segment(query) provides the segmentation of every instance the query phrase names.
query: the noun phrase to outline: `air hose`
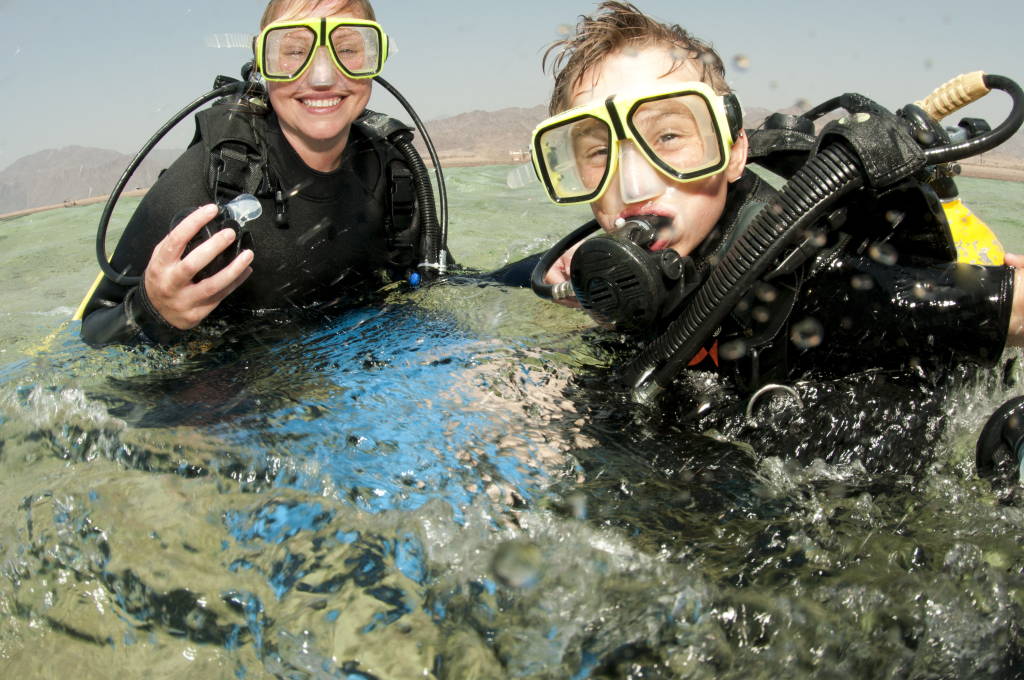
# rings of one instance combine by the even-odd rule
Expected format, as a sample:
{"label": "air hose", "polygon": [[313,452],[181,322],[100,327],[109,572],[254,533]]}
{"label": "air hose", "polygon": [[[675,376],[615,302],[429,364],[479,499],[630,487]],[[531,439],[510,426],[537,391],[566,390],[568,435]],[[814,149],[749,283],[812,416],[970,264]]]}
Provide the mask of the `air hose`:
{"label": "air hose", "polygon": [[441,165],[434,146],[425,126],[408,101],[389,83],[379,76],[374,79],[392,94],[411,116],[416,127],[422,134],[438,180],[438,193],[440,208],[440,215],[436,209],[428,171],[422,159],[411,142],[411,135],[397,135],[391,140],[406,159],[413,174],[416,193],[422,221],[421,242],[422,261],[418,266],[419,274],[429,280],[445,274],[447,270],[447,246],[448,224],[446,188]]}
{"label": "air hose", "polygon": [[106,252],[106,239],[109,222],[116,204],[128,181],[146,157],[165,135],[186,117],[208,102],[226,96],[242,94],[251,84],[247,81],[238,81],[229,79],[225,85],[219,78],[214,89],[201,96],[179,111],[156,132],[152,136],[129,163],[109,195],[99,221],[96,240],[96,251],[98,263],[104,275],[113,282],[123,286],[135,286],[141,281],[142,276],[129,276],[116,270],[110,265]]}
{"label": "air hose", "polygon": [[[929,164],[937,164],[959,160],[988,151],[1000,145],[1014,135],[1024,122],[1024,92],[1017,83],[1003,76],[988,74],[977,74],[981,80],[981,85],[988,90],[997,89],[1005,92],[1011,96],[1013,104],[1010,114],[1001,124],[994,129],[975,138],[956,144],[924,150],[925,158]],[[947,111],[932,112],[929,106],[929,113],[938,120],[942,118]],[[951,106],[957,108],[969,102],[954,101]]]}
{"label": "air hose", "polygon": [[777,202],[764,208],[755,218],[746,232],[737,239],[682,314],[671,323],[665,333],[647,347],[625,367],[624,378],[637,401],[649,402],[667,386],[699,350],[739,301],[789,245],[820,219],[841,198],[864,185],[865,179],[856,155],[842,142],[835,142],[822,150],[802,167],[781,190]]}
{"label": "air hose", "polygon": [[412,132],[404,130],[399,134],[393,135],[390,140],[406,160],[412,173],[417,203],[420,209],[421,229],[421,244],[420,249],[422,261],[418,266],[419,274],[429,280],[444,272],[444,265],[441,261],[441,253],[443,249],[441,242],[441,232],[435,208],[432,186],[429,180],[427,168],[412,143]]}
{"label": "air hose", "polygon": [[591,220],[570,233],[559,241],[542,256],[533,269],[530,282],[531,287],[535,294],[542,298],[556,301],[574,296],[570,282],[566,281],[554,285],[548,284],[543,280],[546,274],[561,256],[573,246],[598,229],[599,225],[596,220]]}

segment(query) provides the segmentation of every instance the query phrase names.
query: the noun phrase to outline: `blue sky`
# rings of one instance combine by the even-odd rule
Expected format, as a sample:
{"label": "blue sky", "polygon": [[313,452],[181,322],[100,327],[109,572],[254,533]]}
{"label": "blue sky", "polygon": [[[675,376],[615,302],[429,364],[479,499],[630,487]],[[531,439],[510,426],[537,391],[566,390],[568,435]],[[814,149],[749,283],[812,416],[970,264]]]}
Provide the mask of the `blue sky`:
{"label": "blue sky", "polygon": [[[24,154],[74,144],[134,152],[169,116],[209,88],[216,73],[235,75],[248,56],[248,50],[213,46],[255,32],[263,0],[163,1],[149,0],[0,0],[0,84],[4,103],[0,110],[0,170]],[[678,0],[638,0],[638,7],[661,19],[676,22],[714,44],[728,64],[730,81],[747,107],[784,108],[802,99],[814,103],[845,91],[860,91],[892,109],[920,98],[957,73],[979,69],[1024,81],[1024,49],[1021,45],[1024,2],[1005,0],[811,2],[803,0],[767,2],[682,2]],[[515,3],[456,0],[379,0],[374,4],[380,21],[399,46],[384,75],[402,91],[426,121],[463,112],[545,103],[551,79],[539,68],[544,47],[597,5],[591,1],[519,0]],[[971,112],[995,123],[1008,109],[1005,97],[996,92]],[[370,105],[395,114],[401,108],[381,89]],[[168,145],[182,147],[191,136],[192,124],[185,122]]]}

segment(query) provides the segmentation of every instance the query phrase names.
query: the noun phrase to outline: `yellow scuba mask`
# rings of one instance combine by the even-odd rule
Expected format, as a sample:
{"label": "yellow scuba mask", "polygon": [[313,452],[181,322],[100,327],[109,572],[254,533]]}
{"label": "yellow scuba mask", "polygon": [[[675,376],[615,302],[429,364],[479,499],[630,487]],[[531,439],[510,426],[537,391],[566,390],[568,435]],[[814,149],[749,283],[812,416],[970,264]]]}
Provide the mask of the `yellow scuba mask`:
{"label": "yellow scuba mask", "polygon": [[574,108],[546,120],[536,127],[532,136],[532,158],[535,170],[553,202],[563,204],[592,202],[603,195],[618,168],[620,151],[623,142],[630,141],[649,163],[669,179],[680,182],[694,181],[722,172],[729,162],[731,146],[742,125],[739,105],[734,95],[719,96],[704,82],[691,82],[633,95],[613,95],[600,104]]}
{"label": "yellow scuba mask", "polygon": [[257,37],[255,47],[257,68],[267,81],[293,81],[301,77],[312,64],[318,47],[326,47],[335,65],[347,76],[356,79],[371,78],[380,74],[388,53],[388,38],[379,24],[373,21],[350,18],[315,18],[274,22],[265,27]]}

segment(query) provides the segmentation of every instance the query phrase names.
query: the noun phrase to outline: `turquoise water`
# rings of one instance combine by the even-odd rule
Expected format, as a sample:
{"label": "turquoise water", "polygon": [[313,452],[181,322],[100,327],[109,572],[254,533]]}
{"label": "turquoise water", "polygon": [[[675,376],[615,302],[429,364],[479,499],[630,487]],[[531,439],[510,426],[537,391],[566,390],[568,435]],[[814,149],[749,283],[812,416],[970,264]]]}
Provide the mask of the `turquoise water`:
{"label": "turquoise water", "polygon": [[[4,323],[0,334],[0,665],[5,677],[388,678],[775,678],[779,677],[996,678],[1024,676],[1020,619],[1024,596],[1024,516],[973,475],[973,448],[978,429],[995,406],[1021,391],[1017,364],[932,379],[872,374],[802,386],[803,410],[783,401],[768,403],[748,421],[742,400],[707,374],[688,375],[685,387],[658,411],[631,406],[608,379],[612,351],[581,314],[537,300],[530,292],[468,282],[391,296],[386,304],[331,320],[275,327],[203,350],[89,350],[78,343],[75,324],[63,326],[95,275],[92,234],[100,206],[43,213],[0,224]],[[450,169],[451,247],[462,263],[487,270],[538,250],[587,217],[586,210],[560,210],[545,203],[536,187],[508,190],[503,167]],[[1012,249],[1024,252],[1024,185],[964,178],[960,193]]]}

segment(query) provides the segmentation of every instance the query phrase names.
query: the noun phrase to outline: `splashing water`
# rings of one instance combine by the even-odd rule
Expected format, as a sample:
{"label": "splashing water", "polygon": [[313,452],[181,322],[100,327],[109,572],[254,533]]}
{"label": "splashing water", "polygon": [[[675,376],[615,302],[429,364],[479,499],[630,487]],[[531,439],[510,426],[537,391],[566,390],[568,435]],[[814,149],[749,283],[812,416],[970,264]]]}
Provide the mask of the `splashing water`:
{"label": "splashing water", "polygon": [[[956,370],[941,376],[880,372],[801,382],[762,397],[748,412],[746,399],[714,375],[689,372],[657,410],[635,406],[610,378],[622,345],[572,311],[536,300],[529,292],[470,282],[394,295],[378,306],[285,325],[268,324],[202,350],[86,350],[68,330],[46,352],[14,354],[25,342],[11,335],[9,361],[0,367],[0,483],[5,512],[0,527],[0,654],[10,677],[70,674],[103,678],[114,668],[129,677],[510,678],[1014,677],[1024,663],[1019,629],[1024,567],[1019,541],[1024,516],[973,474],[973,450],[978,428],[995,406],[1020,390],[1021,369],[1012,356],[995,371]],[[514,193],[503,187],[507,168],[474,168],[452,172],[462,227],[452,249],[489,265],[551,242],[569,228],[534,185]],[[82,209],[81,225],[35,219],[31,228],[6,231],[8,256],[49,241],[48,234],[91,230],[95,214]],[[53,318],[37,316],[6,331],[38,336]],[[495,244],[495,211],[516,240]],[[56,302],[43,281],[32,311]],[[741,342],[721,355],[749,351]],[[4,271],[24,275],[9,259]]]}

